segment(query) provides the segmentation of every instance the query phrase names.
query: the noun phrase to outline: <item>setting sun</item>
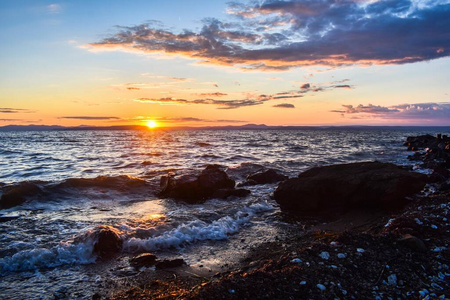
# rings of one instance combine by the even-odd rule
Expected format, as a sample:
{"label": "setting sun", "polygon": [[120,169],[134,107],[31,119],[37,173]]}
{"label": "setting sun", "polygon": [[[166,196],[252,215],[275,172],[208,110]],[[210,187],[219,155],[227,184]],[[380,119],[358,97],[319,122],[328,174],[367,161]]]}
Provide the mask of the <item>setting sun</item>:
{"label": "setting sun", "polygon": [[157,122],[153,120],[150,120],[146,122],[146,126],[150,128],[154,128],[158,127],[158,123]]}

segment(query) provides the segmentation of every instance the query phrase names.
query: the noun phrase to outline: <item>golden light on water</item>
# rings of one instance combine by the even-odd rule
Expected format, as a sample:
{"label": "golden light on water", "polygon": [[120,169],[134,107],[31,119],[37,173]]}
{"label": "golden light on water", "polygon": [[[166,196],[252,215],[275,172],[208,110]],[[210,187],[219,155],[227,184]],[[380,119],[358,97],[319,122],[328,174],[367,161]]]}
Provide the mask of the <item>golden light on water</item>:
{"label": "golden light on water", "polygon": [[153,129],[154,128],[159,127],[159,125],[156,121],[152,120],[150,120],[146,122],[145,125],[149,128]]}

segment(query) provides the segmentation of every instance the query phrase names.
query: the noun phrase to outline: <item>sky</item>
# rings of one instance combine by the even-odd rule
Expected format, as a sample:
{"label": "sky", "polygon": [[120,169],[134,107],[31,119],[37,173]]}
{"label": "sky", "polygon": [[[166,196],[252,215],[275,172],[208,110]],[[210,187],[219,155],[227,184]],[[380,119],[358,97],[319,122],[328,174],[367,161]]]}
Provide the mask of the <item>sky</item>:
{"label": "sky", "polygon": [[37,125],[90,126],[142,125],[151,119],[161,126],[201,126],[257,124],[278,125],[439,125],[450,126],[450,0],[271,0],[261,1],[159,0],[95,0],[83,1],[0,0],[0,125]]}

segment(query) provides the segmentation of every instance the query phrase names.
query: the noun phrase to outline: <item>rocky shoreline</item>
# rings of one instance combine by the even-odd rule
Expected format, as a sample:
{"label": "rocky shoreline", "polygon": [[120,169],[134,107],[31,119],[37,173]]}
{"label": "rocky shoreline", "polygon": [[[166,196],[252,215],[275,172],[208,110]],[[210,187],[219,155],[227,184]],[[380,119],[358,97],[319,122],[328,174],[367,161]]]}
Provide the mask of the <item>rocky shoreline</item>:
{"label": "rocky shoreline", "polygon": [[[401,298],[422,299],[448,299],[450,295],[450,277],[449,222],[450,196],[448,168],[450,154],[449,137],[410,137],[405,145],[414,153],[410,159],[421,159],[423,166],[433,169],[428,177],[419,174],[414,178],[423,189],[424,178],[429,184],[417,195],[417,187],[395,196],[396,199],[402,199],[409,193],[408,202],[385,209],[383,201],[381,209],[374,209],[372,201],[366,210],[367,202],[348,209],[340,210],[338,215],[327,213],[315,206],[313,217],[294,213],[298,208],[285,210],[285,220],[291,224],[275,242],[267,243],[251,250],[239,265],[214,275],[190,270],[187,266],[166,270],[164,275],[144,274],[136,278],[130,286],[123,286],[109,296],[113,299],[395,299]],[[361,183],[356,179],[354,192],[340,189],[341,181],[334,182],[334,189],[328,189],[327,193],[342,193],[347,197],[361,191]],[[392,174],[383,179],[391,184],[399,174]],[[364,181],[376,180],[381,174],[371,178],[363,176]],[[392,191],[392,187],[381,185],[381,189]],[[319,203],[326,208],[334,203]],[[313,198],[321,195],[320,190],[314,195],[308,195]],[[367,188],[370,195],[373,187],[369,184]],[[393,200],[388,192],[387,202]],[[328,176],[326,182],[331,183]]]}

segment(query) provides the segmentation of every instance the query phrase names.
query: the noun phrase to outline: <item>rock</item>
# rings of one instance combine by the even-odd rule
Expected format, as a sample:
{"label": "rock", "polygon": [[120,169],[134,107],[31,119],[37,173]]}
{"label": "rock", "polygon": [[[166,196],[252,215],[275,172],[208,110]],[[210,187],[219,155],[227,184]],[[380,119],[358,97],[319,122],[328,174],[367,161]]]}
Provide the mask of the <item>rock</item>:
{"label": "rock", "polygon": [[130,260],[130,266],[131,264],[134,268],[138,269],[142,267],[150,267],[155,265],[157,257],[156,256],[156,255],[149,253],[143,253],[141,254],[136,256],[131,259]]}
{"label": "rock", "polygon": [[[176,177],[173,175],[164,176],[161,178],[160,185],[161,189],[160,196],[167,197],[171,197],[184,200],[191,203],[196,203],[213,197],[216,192],[223,198],[228,194],[233,195],[244,195],[243,191],[235,192],[234,189],[235,184],[234,180],[230,179],[226,173],[219,168],[221,167],[214,165],[208,165],[198,176],[192,174]],[[226,190],[230,190],[227,193]]]}
{"label": "rock", "polygon": [[426,135],[414,137],[408,137],[405,146],[408,146],[408,150],[415,151],[425,149],[424,153],[417,152],[413,155],[408,157],[409,159],[414,160],[420,160],[424,161],[426,167],[429,162],[438,162],[439,165],[445,168],[450,168],[450,138],[446,135],[439,134],[435,137],[430,135]]}
{"label": "rock", "polygon": [[121,251],[123,242],[121,238],[118,230],[110,226],[103,225],[96,228],[94,234],[94,247],[93,252],[102,258],[107,258]]}
{"label": "rock", "polygon": [[428,250],[423,242],[423,241],[418,238],[414,236],[409,234],[405,234],[402,238],[399,239],[399,243],[403,244],[404,245],[417,252],[425,252]]}
{"label": "rock", "polygon": [[42,192],[41,188],[36,184],[32,182],[25,181],[15,185],[4,187],[5,190],[0,199],[0,208],[5,209],[20,205],[26,201],[28,197],[34,196]]}
{"label": "rock", "polygon": [[261,171],[251,174],[247,177],[247,181],[242,185],[251,185],[262,184],[273,183],[281,181],[288,179],[288,177],[284,175],[278,173],[276,170],[272,169],[266,169],[268,170]]}
{"label": "rock", "polygon": [[427,178],[424,174],[409,172],[393,164],[374,162],[363,162],[359,163],[344,164],[313,168],[300,174],[297,178],[289,179],[281,183],[274,193],[275,200],[279,203],[282,210],[299,212],[316,213],[331,212],[332,214],[341,213],[356,209],[376,209],[391,210],[401,208],[406,202],[405,197],[419,192],[425,185]]}
{"label": "rock", "polygon": [[179,267],[185,264],[186,264],[184,260],[180,258],[178,259],[168,260],[158,261],[155,266],[156,266],[156,269],[161,269],[174,268]]}

